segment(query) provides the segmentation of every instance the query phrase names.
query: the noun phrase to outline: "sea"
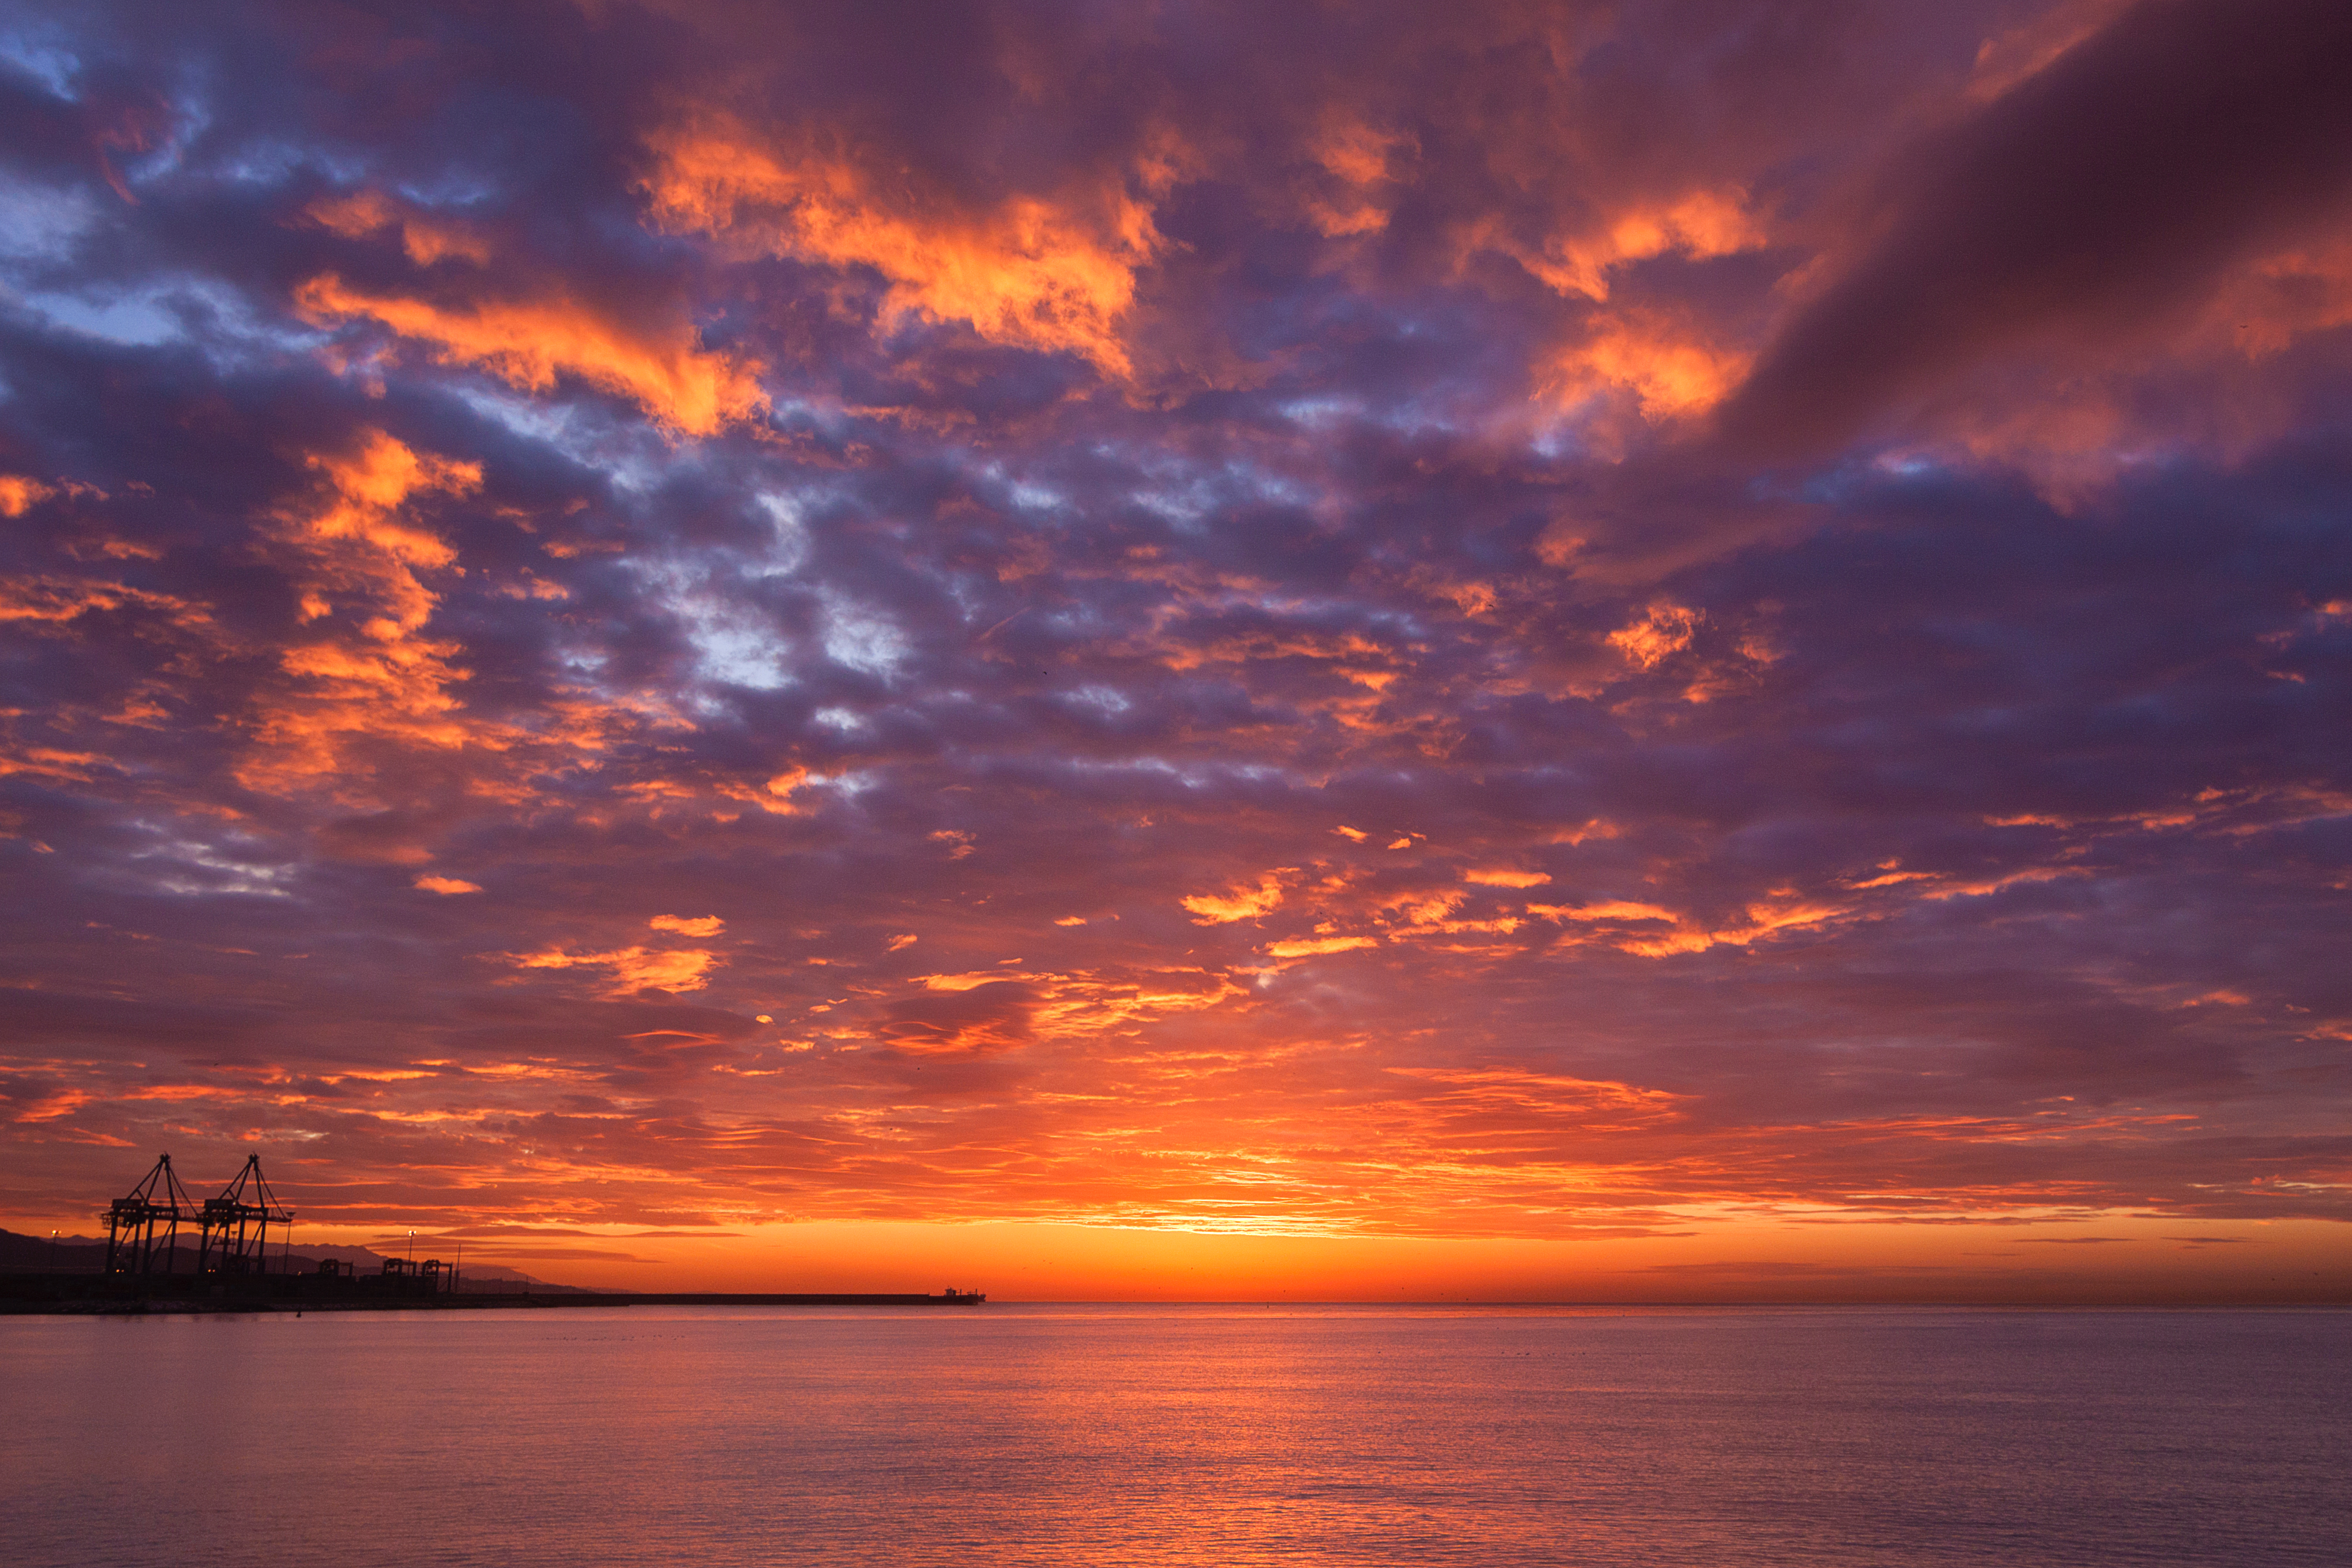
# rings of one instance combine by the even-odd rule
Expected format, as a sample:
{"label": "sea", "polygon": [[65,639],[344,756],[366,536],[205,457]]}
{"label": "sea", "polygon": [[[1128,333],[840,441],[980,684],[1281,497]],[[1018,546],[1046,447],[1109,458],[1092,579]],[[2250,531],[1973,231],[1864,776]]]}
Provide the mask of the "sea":
{"label": "sea", "polygon": [[0,1559],[16,1568],[51,1564],[2352,1564],[2352,1310],[1643,1310],[992,1304],[970,1310],[620,1309],[0,1319]]}

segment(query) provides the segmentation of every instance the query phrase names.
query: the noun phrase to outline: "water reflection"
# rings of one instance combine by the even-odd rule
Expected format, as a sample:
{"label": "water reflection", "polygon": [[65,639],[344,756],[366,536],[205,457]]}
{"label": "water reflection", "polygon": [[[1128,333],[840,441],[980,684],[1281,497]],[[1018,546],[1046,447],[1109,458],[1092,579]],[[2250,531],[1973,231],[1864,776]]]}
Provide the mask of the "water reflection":
{"label": "water reflection", "polygon": [[2352,1497],[2340,1459],[2352,1399],[2352,1314],[2335,1312],[1607,1311],[1603,1313],[1248,1308],[993,1308],[950,1316],[693,1310],[1,1321],[0,1461],[12,1563],[473,1562],[633,1564],[740,1558],[984,1564],[2343,1563]]}

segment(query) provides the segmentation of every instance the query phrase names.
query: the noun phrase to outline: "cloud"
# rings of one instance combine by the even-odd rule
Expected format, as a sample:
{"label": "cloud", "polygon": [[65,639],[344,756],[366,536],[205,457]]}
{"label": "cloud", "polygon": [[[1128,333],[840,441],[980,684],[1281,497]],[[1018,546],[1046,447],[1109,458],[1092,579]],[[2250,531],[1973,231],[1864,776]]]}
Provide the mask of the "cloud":
{"label": "cloud", "polygon": [[651,929],[670,931],[694,937],[708,937],[719,934],[724,928],[724,921],[718,916],[688,918],[670,915],[660,915],[652,918],[648,924]]}
{"label": "cloud", "polygon": [[1361,936],[1343,936],[1311,939],[1297,939],[1277,942],[1269,945],[1266,951],[1276,958],[1295,958],[1323,955],[1380,946],[1380,939]]}
{"label": "cloud", "polygon": [[1656,921],[1673,922],[1677,919],[1672,912],[1654,905],[1624,900],[1610,900],[1583,906],[1559,906],[1531,903],[1528,907],[1529,912],[1548,919],[1583,921]]}
{"label": "cloud", "polygon": [[1616,389],[1629,393],[1642,416],[1657,421],[1710,409],[1739,383],[1747,367],[1745,355],[1712,342],[1696,326],[1654,312],[1635,311],[1601,320],[1588,337],[1563,348],[1546,369],[1545,381],[1559,402],[1572,405]]}
{"label": "cloud", "polygon": [[421,889],[446,896],[477,893],[483,891],[479,885],[464,879],[437,876],[419,876],[412,885]]}
{"label": "cloud", "polygon": [[982,211],[917,193],[904,177],[878,177],[855,162],[808,145],[786,150],[737,122],[706,117],[702,121],[663,128],[647,138],[656,162],[645,185],[656,217],[667,228],[726,236],[838,268],[871,267],[890,281],[883,310],[885,327],[908,317],[964,321],[990,341],[1042,350],[1076,352],[1115,376],[1130,370],[1118,326],[1135,297],[1135,270],[1160,247],[1150,205],[1114,184],[1086,193],[1077,203],[1040,195],[1013,195]]}
{"label": "cloud", "polygon": [[1681,605],[1652,605],[1640,620],[1610,633],[1606,640],[1638,668],[1651,669],[1671,656],[1690,647],[1702,614]]}
{"label": "cloud", "polygon": [[286,679],[257,713],[257,744],[241,769],[253,787],[283,790],[345,769],[355,743],[378,736],[444,749],[460,746],[469,735],[453,689],[468,673],[454,660],[459,645],[424,635],[440,598],[425,576],[455,571],[457,552],[417,518],[422,507],[473,492],[482,482],[479,465],[417,452],[381,429],[369,429],[348,449],[306,453],[303,462],[321,479],[310,494],[277,510],[272,535],[297,593],[297,625],[277,656]]}
{"label": "cloud", "polygon": [[993,980],[966,989],[893,1002],[877,1030],[878,1037],[900,1051],[923,1057],[987,1055],[1019,1047],[1034,1035],[1031,1014],[1032,992],[1020,982]]}
{"label": "cloud", "polygon": [[517,300],[465,300],[446,304],[415,295],[365,289],[330,271],[308,279],[294,290],[295,308],[306,320],[324,325],[372,320],[401,336],[425,342],[443,363],[477,365],[517,387],[540,394],[554,391],[559,374],[575,375],[593,386],[633,399],[661,425],[689,436],[711,436],[729,423],[751,417],[765,403],[751,365],[702,348],[691,324],[677,320],[639,330],[612,319],[564,293]]}
{"label": "cloud", "polygon": [[721,962],[717,954],[700,949],[649,950],[639,945],[600,952],[572,952],[558,950],[508,955],[510,963],[523,970],[562,970],[578,967],[602,968],[610,972],[612,994],[623,994],[648,988],[670,991],[703,990],[712,969]]}
{"label": "cloud", "polygon": [[47,499],[55,493],[54,488],[20,475],[0,475],[0,516],[12,518],[21,517],[34,505]]}
{"label": "cloud", "polygon": [[1952,129],[1924,142],[1887,178],[1891,195],[1877,238],[1784,325],[1720,414],[1724,433],[1746,450],[1794,455],[1842,440],[1884,411],[1915,401],[1972,363],[2043,334],[2095,342],[2150,330],[2255,246],[2329,211],[2352,176],[2352,99],[2342,87],[2352,60],[2352,16],[2322,0],[2221,8],[2144,0]]}
{"label": "cloud", "polygon": [[397,230],[408,259],[425,268],[452,258],[487,267],[495,258],[493,246],[458,224],[404,210],[397,201],[378,191],[362,189],[343,196],[320,198],[305,208],[304,216],[336,233],[352,238],[371,236],[388,229]]}
{"label": "cloud", "polygon": [[1186,895],[1178,901],[1193,915],[1197,924],[1211,925],[1259,918],[1282,904],[1283,889],[1275,875],[1270,875],[1255,889],[1236,888],[1224,894]]}
{"label": "cloud", "polygon": [[1556,289],[1605,301],[1610,292],[1609,272],[1627,263],[1671,254],[1702,259],[1736,254],[1764,243],[1766,230],[1747,210],[1746,193],[1733,188],[1687,193],[1666,203],[1653,201],[1615,216],[1602,231],[1558,237],[1551,244],[1550,254],[1522,258],[1523,264]]}

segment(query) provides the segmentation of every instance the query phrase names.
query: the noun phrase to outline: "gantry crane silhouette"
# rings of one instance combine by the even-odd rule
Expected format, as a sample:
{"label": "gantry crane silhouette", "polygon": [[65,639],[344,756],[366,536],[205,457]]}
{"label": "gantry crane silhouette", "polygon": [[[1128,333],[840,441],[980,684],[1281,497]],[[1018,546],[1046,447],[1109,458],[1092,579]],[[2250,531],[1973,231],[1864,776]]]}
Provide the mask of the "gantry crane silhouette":
{"label": "gantry crane silhouette", "polygon": [[205,1201],[197,1217],[200,1229],[198,1274],[257,1274],[265,1271],[268,1227],[273,1224],[290,1227],[293,1214],[278,1205],[262,1173],[258,1152],[251,1154],[235,1180],[218,1196]]}
{"label": "gantry crane silhouette", "polygon": [[[106,1273],[139,1275],[170,1271],[176,1256],[177,1232],[183,1221],[195,1218],[195,1205],[177,1182],[166,1152],[130,1194],[114,1200],[107,1213],[108,1238]],[[155,1268],[160,1252],[163,1268]]]}
{"label": "gantry crane silhouette", "polygon": [[257,1152],[249,1154],[245,1165],[220,1194],[197,1205],[177,1180],[167,1152],[130,1194],[113,1201],[106,1215],[108,1237],[107,1274],[143,1275],[173,1271],[180,1226],[193,1222],[199,1230],[196,1268],[199,1276],[265,1273],[267,1234],[272,1225],[289,1228],[294,1215],[278,1203],[264,1176]]}

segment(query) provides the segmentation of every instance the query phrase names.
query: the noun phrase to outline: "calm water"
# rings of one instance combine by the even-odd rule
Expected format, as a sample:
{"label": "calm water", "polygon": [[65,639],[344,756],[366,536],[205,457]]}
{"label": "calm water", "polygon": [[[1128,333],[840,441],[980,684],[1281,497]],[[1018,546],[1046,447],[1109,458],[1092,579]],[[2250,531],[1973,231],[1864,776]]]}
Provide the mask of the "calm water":
{"label": "calm water", "polygon": [[1571,1312],[991,1306],[972,1313],[650,1310],[141,1320],[0,1319],[0,1555],[12,1564],[281,1563],[824,1563],[2352,1564],[2352,1312],[2011,1312],[1909,1310]]}

